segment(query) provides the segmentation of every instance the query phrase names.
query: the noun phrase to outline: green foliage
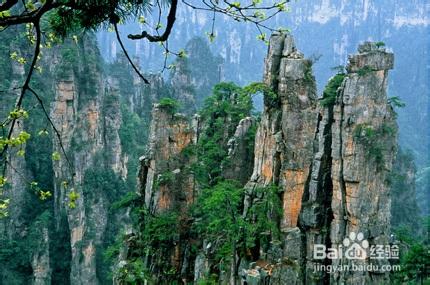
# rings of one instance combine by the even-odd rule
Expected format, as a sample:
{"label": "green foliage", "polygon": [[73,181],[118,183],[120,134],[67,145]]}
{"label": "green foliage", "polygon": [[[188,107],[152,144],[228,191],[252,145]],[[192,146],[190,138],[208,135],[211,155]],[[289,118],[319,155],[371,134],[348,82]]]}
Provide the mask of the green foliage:
{"label": "green foliage", "polygon": [[[240,120],[250,115],[252,107],[252,99],[250,93],[244,89],[232,83],[220,83],[214,87],[212,96],[206,99],[205,105],[201,113],[202,120],[205,121],[208,127],[204,131],[196,147],[197,149],[198,162],[194,167],[198,181],[203,186],[216,184],[216,181],[221,174],[221,166],[227,157],[227,140],[233,135]],[[255,90],[257,87],[249,87],[248,90]]]}
{"label": "green foliage", "polygon": [[279,239],[280,235],[278,223],[282,214],[282,201],[281,201],[278,187],[271,185],[268,186],[254,189],[251,198],[253,201],[247,212],[248,225],[247,226],[247,247],[254,247],[256,240],[259,240],[259,244],[268,246],[270,241],[273,239]]}
{"label": "green foliage", "polygon": [[158,175],[156,183],[158,184],[156,185],[167,185],[173,183],[174,183],[175,179],[175,174],[169,171],[170,172],[161,173],[163,174]]}
{"label": "green foliage", "polygon": [[412,153],[408,151],[404,151],[400,148],[399,148],[389,179],[392,200],[391,207],[391,227],[396,228],[400,226],[405,226],[407,225],[413,228],[416,234],[420,233],[419,216],[419,210],[416,201],[414,176],[416,169]]}
{"label": "green foliage", "polygon": [[121,102],[121,109],[122,123],[119,130],[119,134],[122,150],[129,155],[130,159],[127,164],[128,175],[126,183],[128,187],[129,191],[135,191],[136,183],[136,178],[135,176],[138,171],[139,164],[138,157],[144,152],[147,141],[148,131],[143,130],[149,130],[149,117],[141,117],[134,112],[131,111],[126,102]]}
{"label": "green foliage", "polygon": [[80,196],[73,188],[68,194],[68,205],[70,209],[72,209],[76,208],[76,203]]}
{"label": "green foliage", "polygon": [[395,96],[394,97],[390,97],[388,100],[388,103],[392,106],[393,110],[395,108],[402,108],[406,106],[406,105],[399,97]]}
{"label": "green foliage", "polygon": [[323,92],[323,96],[320,102],[322,106],[327,107],[333,106],[335,104],[338,93],[338,90],[341,86],[346,76],[347,75],[343,73],[339,73],[330,79]]}
{"label": "green foliage", "polygon": [[384,163],[384,153],[386,146],[384,142],[386,138],[396,136],[396,131],[395,127],[384,123],[377,129],[370,125],[366,124],[360,124],[356,126],[353,132],[353,136],[355,140],[363,145],[366,151],[367,158],[376,162],[377,170],[383,170]]}
{"label": "green foliage", "polygon": [[145,284],[150,280],[151,280],[142,259],[136,259],[130,262],[128,262],[124,267],[120,268],[116,275],[116,277],[121,283],[119,284],[130,285],[141,284]]}
{"label": "green foliage", "polygon": [[122,148],[126,151],[129,152],[134,149],[137,148],[136,143],[142,141],[135,130],[136,127],[138,129],[142,127],[142,121],[140,117],[136,114],[130,111],[128,107],[124,104],[121,104],[122,114],[122,123],[119,130],[119,134]]}
{"label": "green foliage", "polygon": [[[8,209],[10,201],[10,199],[6,198],[5,199],[1,198],[0,199],[0,219],[4,218],[8,216]],[[7,180],[8,179],[3,176],[0,176],[0,196],[3,195],[4,187],[6,186]]]}
{"label": "green foliage", "polygon": [[[43,229],[48,227],[52,219],[51,213],[48,210],[41,213],[29,224],[28,231],[22,235],[13,239],[9,239],[5,236],[0,236],[0,264],[2,264],[2,269],[12,270],[13,276],[2,275],[2,282],[6,282],[3,284],[27,284],[27,277],[31,276],[32,270],[31,262],[30,258],[35,248],[40,248],[40,244],[43,240]],[[7,272],[6,270],[1,273]]]}
{"label": "green foliage", "polygon": [[[143,284],[144,282],[152,279],[152,274],[156,271],[158,279],[171,285],[177,273],[175,268],[171,266],[171,262],[170,257],[176,246],[180,241],[180,232],[179,228],[181,223],[179,213],[173,210],[170,210],[155,214],[150,213],[146,208],[141,208],[140,213],[139,230],[137,234],[134,238],[135,242],[129,246],[129,254],[133,257],[128,260],[126,265],[119,270],[116,275],[123,284]],[[147,268],[142,261],[147,260],[151,265],[151,269]]]}
{"label": "green foliage", "polygon": [[385,47],[386,44],[384,42],[380,41],[379,41],[375,43],[376,47],[379,48]]}
{"label": "green foliage", "polygon": [[115,202],[111,205],[111,209],[115,210],[128,207],[138,200],[139,200],[139,197],[136,192],[127,192],[121,199]]}
{"label": "green foliage", "polygon": [[203,190],[194,206],[192,211],[195,222],[192,227],[195,233],[209,244],[212,257],[219,266],[227,265],[237,253],[240,257],[249,258],[248,254],[251,248],[262,246],[268,247],[271,240],[279,238],[279,229],[278,225],[281,215],[282,209],[282,205],[277,187],[271,185],[266,187],[255,189],[250,194],[250,199],[251,203],[247,211],[246,216],[243,216],[243,203],[245,196],[245,190],[237,182],[230,180],[225,181],[221,181],[212,187]]}
{"label": "green foliage", "polygon": [[7,217],[8,215],[8,209],[10,201],[10,199],[0,199],[0,219],[3,218]]}
{"label": "green foliage", "polygon": [[127,188],[122,178],[110,168],[101,166],[89,169],[85,172],[83,188],[83,192],[84,196],[88,199],[96,199],[101,196],[106,196],[109,202],[113,203],[118,200],[118,198],[127,193]]}
{"label": "green foliage", "polygon": [[212,243],[213,248],[211,249],[217,261],[225,260],[227,261],[232,259],[237,247],[237,240],[243,238],[244,219],[241,215],[242,204],[243,200],[243,189],[236,183],[232,181],[222,181],[212,187],[203,190],[197,202],[194,210],[196,218],[195,229],[202,237],[206,241]]}
{"label": "green foliage", "polygon": [[[310,85],[315,83],[315,79],[312,73],[312,66],[314,61],[310,60],[307,60],[305,63],[304,81],[308,84]],[[317,60],[319,59],[314,59]]]}
{"label": "green foliage", "polygon": [[367,66],[365,66],[363,67],[357,71],[357,74],[362,77],[367,75],[374,71],[371,67]]}
{"label": "green foliage", "polygon": [[79,68],[79,57],[78,50],[77,46],[69,41],[67,41],[60,50],[60,60],[59,64],[55,68],[55,73],[57,78],[65,79],[69,78],[74,72],[78,72]]}
{"label": "green foliage", "polygon": [[[410,234],[415,230],[408,229],[404,227],[399,227],[396,231],[397,240],[400,242],[400,271],[394,272],[393,278],[394,284],[428,284],[430,281],[430,248],[428,242],[428,232],[424,232],[422,236],[418,236]],[[423,227],[428,229],[428,219]]]}
{"label": "green foliage", "polygon": [[131,17],[137,17],[147,10],[149,8],[150,2],[137,0],[127,1],[122,0],[118,1],[111,1],[103,0],[101,1],[95,1],[83,4],[84,3],[77,4],[72,1],[65,1],[66,4],[73,5],[74,9],[62,7],[53,11],[49,14],[49,24],[51,29],[59,36],[64,37],[73,33],[78,32],[84,29],[89,30],[95,30],[109,21],[112,15],[116,15],[116,21],[125,20]]}
{"label": "green foliage", "polygon": [[159,108],[163,109],[167,111],[172,114],[173,114],[178,110],[179,106],[180,106],[178,101],[174,99],[165,97],[165,98],[160,99],[159,103]]}
{"label": "green foliage", "polygon": [[278,95],[269,87],[265,84],[260,82],[254,82],[249,85],[244,87],[244,92],[247,94],[251,95],[260,93],[263,94],[264,101],[264,105],[269,107],[272,108],[278,107],[280,103],[280,99]]}

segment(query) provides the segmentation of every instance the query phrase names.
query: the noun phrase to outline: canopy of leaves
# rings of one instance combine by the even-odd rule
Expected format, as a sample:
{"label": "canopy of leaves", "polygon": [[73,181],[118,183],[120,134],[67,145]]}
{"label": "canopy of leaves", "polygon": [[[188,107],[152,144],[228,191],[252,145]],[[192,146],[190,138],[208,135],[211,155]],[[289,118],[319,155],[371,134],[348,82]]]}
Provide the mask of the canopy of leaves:
{"label": "canopy of leaves", "polygon": [[340,87],[346,76],[344,73],[339,73],[332,77],[326,86],[323,92],[323,96],[321,101],[321,105],[325,107],[333,106],[335,103],[338,94],[338,90]]}
{"label": "canopy of leaves", "polygon": [[221,174],[221,167],[227,156],[227,141],[233,134],[240,120],[250,115],[252,108],[252,99],[249,93],[245,92],[245,90],[233,83],[220,83],[214,87],[212,96],[207,98],[203,109],[200,114],[207,127],[205,129],[197,146],[197,155],[199,159],[198,165],[196,165],[196,172],[197,178],[202,185],[214,185]]}

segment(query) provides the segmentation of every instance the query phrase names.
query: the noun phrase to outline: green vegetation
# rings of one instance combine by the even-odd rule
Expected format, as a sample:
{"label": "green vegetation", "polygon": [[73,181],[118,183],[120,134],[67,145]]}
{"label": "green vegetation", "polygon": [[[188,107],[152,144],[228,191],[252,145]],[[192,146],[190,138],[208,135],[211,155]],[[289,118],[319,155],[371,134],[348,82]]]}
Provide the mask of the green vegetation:
{"label": "green vegetation", "polygon": [[30,275],[31,276],[32,269],[29,257],[33,253],[36,248],[42,249],[41,243],[43,243],[43,232],[50,224],[52,220],[51,212],[47,211],[44,211],[34,219],[34,221],[29,226],[29,230],[27,234],[24,238],[18,236],[13,239],[8,239],[3,236],[0,239],[0,263],[2,264],[3,270],[2,281],[7,282],[10,284],[26,284]]}
{"label": "green vegetation", "polygon": [[396,131],[395,127],[384,123],[378,129],[374,129],[373,126],[366,124],[360,124],[355,127],[353,134],[355,140],[363,145],[365,149],[366,153],[368,159],[372,159],[376,164],[379,171],[383,169],[385,163],[384,158],[384,152],[387,147],[384,142],[386,137],[391,137],[396,135]]}
{"label": "green vegetation", "polygon": [[395,272],[393,278],[394,284],[430,284],[430,250],[428,236],[428,231],[430,224],[430,218],[427,217],[422,226],[425,230],[423,234],[419,235],[416,234],[416,229],[411,229],[402,226],[396,229],[396,237],[399,242],[400,250],[400,260],[399,264],[401,269],[399,272]]}
{"label": "green vegetation", "polygon": [[201,112],[202,120],[206,122],[207,127],[202,134],[196,147],[197,150],[198,162],[195,166],[196,177],[200,184],[205,187],[211,185],[215,185],[218,179],[221,175],[221,167],[227,157],[227,143],[229,138],[233,135],[240,120],[250,115],[252,107],[252,99],[248,91],[232,83],[220,83],[213,88],[213,95],[206,100],[205,106]]}
{"label": "green vegetation", "polygon": [[357,71],[357,74],[361,77],[365,76],[369,74],[374,71],[375,71],[375,70],[368,66],[365,66],[363,67]]}
{"label": "green vegetation", "polygon": [[402,108],[406,106],[406,104],[402,101],[401,100],[399,97],[395,96],[394,97],[390,97],[388,100],[388,103],[392,106],[393,110],[395,108]]}
{"label": "green vegetation", "polygon": [[111,207],[112,210],[115,210],[128,207],[133,206],[133,204],[139,200],[139,196],[135,193],[137,192],[128,192],[117,201],[112,204]]}
{"label": "green vegetation", "polygon": [[[279,238],[278,226],[281,208],[281,202],[277,187],[271,186],[255,189],[250,193],[246,194],[243,185],[236,181],[223,179],[223,165],[228,164],[227,145],[228,140],[233,135],[240,120],[251,115],[253,94],[260,93],[276,95],[262,83],[254,83],[243,88],[231,83],[221,83],[214,87],[212,96],[207,99],[204,107],[200,113],[202,119],[208,127],[204,129],[197,144],[186,147],[176,160],[193,158],[194,163],[190,168],[201,190],[195,201],[189,209],[184,209],[179,213],[179,209],[167,209],[159,213],[153,213],[145,206],[133,202],[138,198],[131,195],[125,197],[118,205],[132,205],[137,218],[135,225],[139,229],[135,235],[127,238],[130,252],[128,262],[115,274],[126,284],[134,284],[143,280],[149,280],[173,284],[178,281],[179,270],[171,258],[177,245],[189,245],[190,253],[195,255],[205,240],[213,264],[203,284],[217,280],[220,271],[227,269],[237,256],[251,260],[257,260],[260,247],[268,247],[271,240]],[[170,170],[158,175],[154,187],[162,185],[170,186],[177,179]],[[252,128],[245,139],[252,154],[256,128]],[[250,204],[245,210],[243,202],[247,194],[250,199]],[[113,247],[110,253],[118,253]],[[152,264],[149,269],[146,264]]]}
{"label": "green vegetation", "polygon": [[239,240],[244,241],[245,234],[244,230],[245,222],[241,214],[243,199],[243,188],[233,182],[227,181],[222,181],[212,187],[203,190],[195,206],[194,214],[197,221],[194,225],[194,229],[201,238],[212,245],[211,252],[214,252],[215,259],[217,264],[223,261],[227,269],[230,261],[235,257],[238,248],[244,246],[238,243]]}
{"label": "green vegetation", "polygon": [[[181,223],[179,213],[175,211],[171,210],[155,214],[151,213],[144,207],[139,209],[140,214],[139,221],[139,230],[134,237],[133,244],[129,248],[129,254],[131,257],[125,266],[120,268],[115,274],[117,278],[126,284],[142,284],[147,280],[151,281],[153,277],[151,272],[158,272],[158,280],[170,284],[176,280],[176,270],[171,263],[170,257],[175,248],[180,242],[180,225]],[[148,269],[143,262],[145,260],[151,264],[151,270]],[[115,254],[115,248],[110,248],[111,253]]]}
{"label": "green vegetation", "polygon": [[179,106],[180,106],[178,101],[177,100],[170,98],[166,97],[159,100],[159,108],[163,109],[167,111],[172,114],[173,114],[178,110]]}
{"label": "green vegetation", "polygon": [[391,191],[391,228],[405,227],[409,226],[417,235],[420,231],[420,218],[419,207],[417,206],[415,180],[416,168],[412,153],[409,151],[405,151],[401,148],[399,148],[397,154],[393,167],[389,177],[389,183]]}
{"label": "green vegetation", "polygon": [[308,60],[304,63],[306,64],[305,67],[304,79],[306,83],[311,85],[312,84],[315,82],[315,79],[313,75],[312,70],[313,61],[312,60]]}
{"label": "green vegetation", "polygon": [[339,73],[330,79],[324,90],[322,99],[320,101],[322,106],[327,107],[333,106],[335,104],[338,93],[338,91],[342,84],[346,76],[347,75],[343,73]]}
{"label": "green vegetation", "polygon": [[195,37],[186,43],[185,51],[189,55],[185,58],[178,58],[174,65],[175,66],[181,65],[181,72],[188,74],[191,78],[196,80],[198,84],[193,91],[195,98],[197,108],[203,107],[205,98],[206,98],[212,93],[212,87],[216,85],[221,79],[221,68],[223,61],[222,57],[213,55],[207,42],[204,38],[199,37]]}
{"label": "green vegetation", "polygon": [[381,48],[385,47],[386,45],[384,42],[380,41],[376,42],[375,44],[378,49]]}
{"label": "green vegetation", "polygon": [[218,182],[215,186],[203,190],[198,200],[193,209],[193,218],[196,222],[193,225],[193,230],[198,237],[208,243],[209,251],[211,255],[210,259],[216,262],[212,269],[212,273],[218,273],[229,268],[231,262],[237,263],[236,256],[250,260],[257,260],[260,247],[268,248],[271,241],[279,238],[279,229],[278,224],[280,219],[282,206],[277,187],[272,186],[256,189],[251,194],[251,203],[246,210],[246,216],[243,216],[244,208],[243,202],[245,197],[245,189],[236,182],[227,180]]}

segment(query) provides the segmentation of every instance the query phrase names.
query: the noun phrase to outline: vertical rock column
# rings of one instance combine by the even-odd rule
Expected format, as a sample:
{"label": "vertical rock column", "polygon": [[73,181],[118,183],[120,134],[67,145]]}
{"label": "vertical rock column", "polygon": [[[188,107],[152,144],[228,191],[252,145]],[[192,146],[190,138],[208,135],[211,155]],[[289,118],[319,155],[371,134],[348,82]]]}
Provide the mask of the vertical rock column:
{"label": "vertical rock column", "polygon": [[[102,171],[109,169],[122,178],[126,175],[120,140],[118,133],[121,123],[118,82],[111,78],[105,79],[98,65],[100,58],[95,42],[88,37],[84,37],[78,45],[69,48],[77,49],[81,56],[77,58],[78,62],[75,67],[67,71],[55,85],[55,99],[52,103],[50,116],[61,135],[63,147],[68,156],[68,161],[55,137],[54,140],[54,150],[61,154],[61,160],[54,161],[55,185],[55,215],[58,231],[60,227],[68,226],[70,233],[71,259],[70,278],[71,284],[98,284],[104,281],[99,278],[106,278],[99,275],[101,250],[107,227],[110,203],[108,196],[113,193],[107,193],[102,189],[94,189],[97,185],[85,185],[86,179],[97,179],[98,172],[90,172],[90,176],[85,174],[90,170],[98,170]],[[66,220],[68,225],[61,224]],[[67,186],[63,181],[69,182]]]}
{"label": "vertical rock column", "polygon": [[153,213],[172,209],[176,207],[181,207],[181,202],[186,200],[186,204],[191,203],[193,198],[194,180],[192,175],[183,173],[185,164],[181,162],[182,153],[187,146],[193,143],[195,133],[187,120],[187,118],[180,114],[173,114],[172,111],[155,103],[152,113],[148,151],[147,155],[140,158],[141,166],[139,177],[141,195],[144,195],[146,207]]}
{"label": "vertical rock column", "polygon": [[178,231],[179,241],[160,256],[151,256],[149,262],[153,275],[159,278],[158,282],[166,282],[165,277],[162,272],[165,268],[158,268],[159,260],[163,260],[163,264],[169,264],[178,274],[181,280],[190,281],[193,277],[189,274],[191,265],[190,254],[190,245],[188,232],[188,206],[194,201],[195,181],[189,166],[194,162],[194,157],[186,149],[195,143],[197,132],[193,126],[197,126],[196,122],[190,123],[184,115],[174,113],[174,109],[156,103],[153,108],[148,149],[147,155],[140,158],[141,165],[139,173],[139,194],[144,198],[145,206],[151,216],[157,216],[167,212],[178,214],[178,220],[176,225],[172,224],[172,231]]}
{"label": "vertical rock column", "polygon": [[[312,159],[313,150],[312,145],[316,123],[315,109],[317,100],[315,83],[311,68],[312,64],[311,60],[304,59],[303,54],[297,51],[292,36],[288,34],[273,34],[270,40],[268,55],[265,62],[264,82],[277,93],[277,97],[265,96],[265,107],[259,127],[256,135],[254,169],[251,179],[246,186],[249,191],[257,187],[263,187],[272,184],[278,186],[281,193],[283,213],[281,219],[282,240],[279,250],[275,250],[267,258],[280,263],[273,272],[274,282],[289,282],[294,285],[299,279],[299,265],[301,261],[302,251],[301,245],[302,237],[298,224],[298,220],[301,207],[302,198]],[[281,265],[280,259],[289,260]]]}
{"label": "vertical rock column", "polygon": [[[332,202],[333,220],[331,224],[331,241],[333,248],[341,245],[344,239],[352,232],[357,234],[361,232],[370,244],[389,245],[390,213],[390,206],[389,187],[387,183],[387,176],[392,167],[396,151],[396,140],[397,126],[395,122],[395,115],[387,99],[386,91],[388,70],[393,68],[394,56],[372,43],[365,43],[358,48],[359,53],[350,57],[347,69],[348,73],[334,108],[334,122],[332,126],[332,158],[333,197]],[[383,272],[357,272],[347,271],[332,275],[332,280],[339,283],[356,284],[380,284],[389,282],[388,274]],[[370,259],[358,260],[349,260],[344,258],[332,260],[333,265],[342,264],[374,264],[375,260]],[[377,260],[379,264],[388,264],[388,259]]]}
{"label": "vertical rock column", "polygon": [[332,195],[333,191],[331,174],[332,162],[331,146],[332,142],[332,134],[331,130],[333,121],[333,105],[318,108],[318,118],[314,141],[314,156],[312,162],[311,171],[305,188],[299,220],[300,229],[302,233],[302,249],[303,253],[301,265],[302,269],[302,274],[301,278],[305,284],[328,284],[329,278],[325,271],[314,272],[314,267],[320,265],[326,265],[330,264],[330,260],[314,260],[313,257],[315,244],[325,245],[327,247],[331,247],[330,236],[330,225],[333,218],[331,207]]}

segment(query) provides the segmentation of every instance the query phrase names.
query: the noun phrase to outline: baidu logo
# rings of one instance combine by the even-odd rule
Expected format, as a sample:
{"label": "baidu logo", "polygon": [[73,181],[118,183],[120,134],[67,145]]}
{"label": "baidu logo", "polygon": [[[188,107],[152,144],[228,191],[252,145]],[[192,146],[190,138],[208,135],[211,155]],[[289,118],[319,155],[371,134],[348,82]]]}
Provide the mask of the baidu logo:
{"label": "baidu logo", "polygon": [[368,258],[373,259],[399,259],[399,249],[397,245],[370,245],[368,241],[364,238],[364,234],[360,232],[358,233],[350,232],[348,236],[343,239],[342,243],[337,246],[339,247],[332,247],[328,248],[323,244],[315,244],[314,246],[313,259],[340,259],[344,258],[352,260],[363,260]]}
{"label": "baidu logo", "polygon": [[359,232],[361,233],[356,234],[355,232],[351,232],[348,237],[346,237],[343,241],[343,245],[345,248],[345,254],[344,254],[347,259],[366,259],[367,257],[367,249],[369,248],[369,244],[367,240],[364,237],[363,233]]}

